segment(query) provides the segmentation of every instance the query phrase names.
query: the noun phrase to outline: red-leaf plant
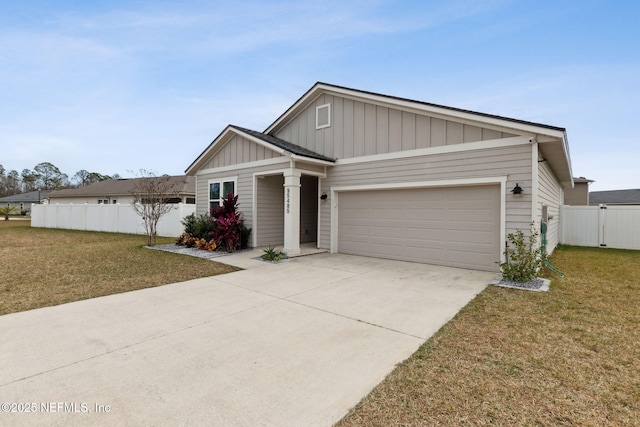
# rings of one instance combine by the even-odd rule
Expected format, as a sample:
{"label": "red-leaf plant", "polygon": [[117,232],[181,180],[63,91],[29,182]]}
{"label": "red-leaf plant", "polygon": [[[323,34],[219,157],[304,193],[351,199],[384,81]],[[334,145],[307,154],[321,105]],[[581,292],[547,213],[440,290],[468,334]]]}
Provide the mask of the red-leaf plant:
{"label": "red-leaf plant", "polygon": [[214,221],[214,230],[209,233],[219,249],[222,249],[228,252],[232,252],[241,248],[241,231],[244,226],[242,215],[238,210],[238,203],[237,205],[238,196],[233,196],[232,194],[228,194],[226,199],[223,199],[223,205],[211,208],[211,215]]}

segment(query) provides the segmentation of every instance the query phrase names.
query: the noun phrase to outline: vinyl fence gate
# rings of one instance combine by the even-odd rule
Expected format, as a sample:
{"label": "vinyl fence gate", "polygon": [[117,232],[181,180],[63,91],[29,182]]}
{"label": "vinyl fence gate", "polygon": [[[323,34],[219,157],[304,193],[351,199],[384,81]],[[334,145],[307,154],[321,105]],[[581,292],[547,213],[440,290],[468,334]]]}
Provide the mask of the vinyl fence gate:
{"label": "vinyl fence gate", "polygon": [[600,206],[562,206],[560,212],[560,221],[561,227],[560,243],[570,245],[613,248],[640,250],[640,206],[612,206],[602,205]]}

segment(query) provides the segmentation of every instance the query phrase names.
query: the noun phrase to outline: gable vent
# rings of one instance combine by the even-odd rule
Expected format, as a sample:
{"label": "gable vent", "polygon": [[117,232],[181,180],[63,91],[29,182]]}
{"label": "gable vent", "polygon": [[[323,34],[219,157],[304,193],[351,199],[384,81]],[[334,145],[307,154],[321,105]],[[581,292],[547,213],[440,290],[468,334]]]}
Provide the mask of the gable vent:
{"label": "gable vent", "polygon": [[331,118],[330,110],[331,104],[325,104],[316,107],[316,129],[320,129],[330,127],[331,123],[330,116]]}

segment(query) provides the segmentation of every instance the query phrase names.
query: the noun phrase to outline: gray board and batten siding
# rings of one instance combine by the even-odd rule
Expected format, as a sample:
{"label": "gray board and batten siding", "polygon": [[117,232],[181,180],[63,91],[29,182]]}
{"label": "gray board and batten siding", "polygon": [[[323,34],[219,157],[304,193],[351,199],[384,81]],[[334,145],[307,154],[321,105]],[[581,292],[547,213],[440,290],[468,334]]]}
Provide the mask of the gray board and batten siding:
{"label": "gray board and batten siding", "polygon": [[[330,158],[342,159],[448,145],[512,137],[515,134],[493,129],[485,128],[373,104],[342,97],[325,94],[319,97],[303,112],[277,132],[277,137],[316,152]],[[331,105],[331,126],[316,130],[315,107],[327,104]]]}
{"label": "gray board and batten siding", "polygon": [[220,168],[220,167],[243,164],[258,161],[280,157],[280,154],[263,146],[259,145],[240,135],[235,134],[223,145],[207,163],[202,169]]}

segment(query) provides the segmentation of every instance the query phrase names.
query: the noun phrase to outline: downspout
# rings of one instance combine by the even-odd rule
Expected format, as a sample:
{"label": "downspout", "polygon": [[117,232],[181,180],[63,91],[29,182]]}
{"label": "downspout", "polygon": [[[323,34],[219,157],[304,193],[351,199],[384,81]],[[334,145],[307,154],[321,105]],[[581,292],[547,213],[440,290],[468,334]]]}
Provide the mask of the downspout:
{"label": "downspout", "polygon": [[532,142],[531,149],[532,149],[531,166],[532,170],[531,177],[531,222],[537,223],[539,218],[538,211],[538,195],[539,187],[538,189],[539,175],[539,165],[538,161],[539,153],[539,147],[535,136],[529,140]]}

